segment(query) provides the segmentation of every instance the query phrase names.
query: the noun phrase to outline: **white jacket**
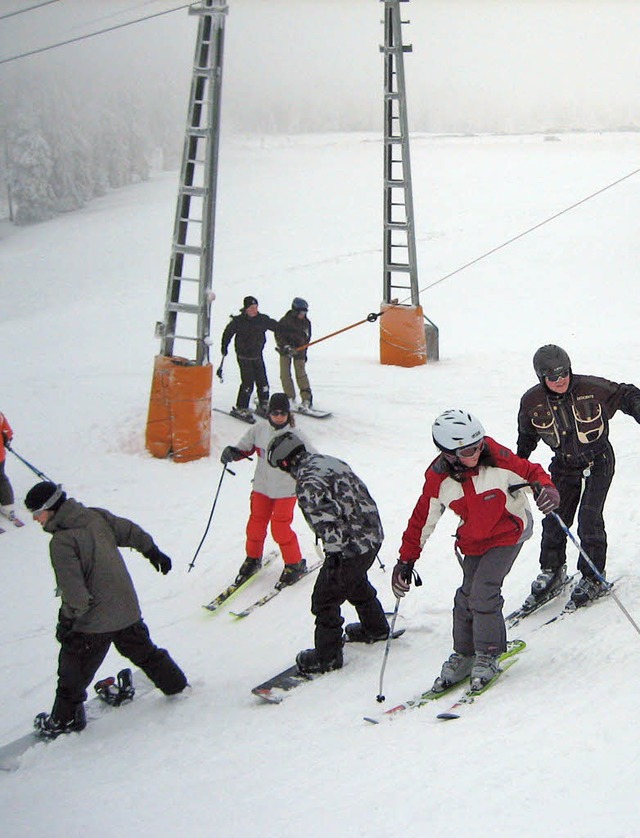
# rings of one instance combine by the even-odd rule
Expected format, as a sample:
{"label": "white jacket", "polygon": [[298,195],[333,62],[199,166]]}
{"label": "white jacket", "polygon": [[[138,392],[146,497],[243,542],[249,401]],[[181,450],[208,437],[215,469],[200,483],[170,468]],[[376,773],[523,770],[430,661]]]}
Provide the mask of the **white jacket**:
{"label": "white jacket", "polygon": [[294,497],[296,494],[295,481],[290,475],[280,469],[270,466],[267,460],[268,446],[275,437],[292,430],[295,434],[304,444],[308,453],[317,453],[297,427],[293,430],[288,423],[282,428],[274,429],[268,421],[257,421],[245,434],[235,446],[249,456],[255,454],[258,459],[253,480],[253,491],[263,494],[272,499],[279,498]]}

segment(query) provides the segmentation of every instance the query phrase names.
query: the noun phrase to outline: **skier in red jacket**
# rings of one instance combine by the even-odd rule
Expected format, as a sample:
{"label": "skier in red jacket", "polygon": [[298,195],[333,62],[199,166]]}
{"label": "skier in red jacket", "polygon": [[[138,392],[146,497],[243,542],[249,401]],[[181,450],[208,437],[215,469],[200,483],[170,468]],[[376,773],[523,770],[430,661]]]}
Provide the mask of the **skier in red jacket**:
{"label": "skier in red jacket", "polygon": [[0,412],[0,510],[4,516],[10,519],[15,518],[15,512],[13,507],[14,501],[14,496],[13,489],[9,480],[5,473],[5,466],[6,454],[5,445],[11,442],[13,438],[13,431],[5,415]]}
{"label": "skier in red jacket", "polygon": [[441,452],[426,470],[424,487],[403,535],[399,560],[392,574],[392,590],[400,598],[409,590],[415,563],[442,514],[448,507],[460,517],[461,522],[456,531],[456,549],[463,571],[463,580],[455,595],[453,615],[453,653],[445,663],[432,688],[441,691],[471,675],[471,689],[480,689],[499,672],[498,657],[506,648],[506,630],[503,615],[502,585],[524,542],[532,535],[533,519],[525,491],[510,489],[517,484],[532,483],[537,506],[545,515],[558,507],[559,495],[549,476],[541,466],[520,458],[488,436],[477,418],[463,410],[448,410],[435,420],[432,430],[434,442]]}

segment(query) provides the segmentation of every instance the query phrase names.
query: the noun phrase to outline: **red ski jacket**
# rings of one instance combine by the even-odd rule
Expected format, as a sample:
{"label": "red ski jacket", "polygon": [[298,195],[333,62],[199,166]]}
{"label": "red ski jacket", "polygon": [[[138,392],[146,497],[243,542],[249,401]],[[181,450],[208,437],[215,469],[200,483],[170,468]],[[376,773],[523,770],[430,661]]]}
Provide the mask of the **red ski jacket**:
{"label": "red ski jacket", "polygon": [[542,466],[517,457],[514,453],[489,437],[485,437],[486,449],[496,465],[481,465],[465,472],[461,482],[452,478],[443,455],[439,455],[427,469],[422,493],[414,509],[402,538],[399,560],[410,563],[418,559],[425,544],[445,510],[449,508],[460,517],[461,522],[456,532],[456,545],[464,555],[480,556],[493,547],[514,545],[530,537],[533,520],[526,491],[509,492],[509,487],[519,483],[537,481],[543,485],[554,485]]}
{"label": "red ski jacket", "polygon": [[6,458],[5,441],[11,441],[13,437],[13,432],[9,423],[4,414],[0,413],[0,462],[4,462]]}

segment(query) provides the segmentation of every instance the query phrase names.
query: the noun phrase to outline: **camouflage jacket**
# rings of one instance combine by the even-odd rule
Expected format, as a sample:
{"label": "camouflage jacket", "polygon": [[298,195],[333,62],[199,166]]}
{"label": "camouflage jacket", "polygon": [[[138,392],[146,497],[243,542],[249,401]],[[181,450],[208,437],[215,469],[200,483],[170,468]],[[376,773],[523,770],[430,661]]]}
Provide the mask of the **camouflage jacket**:
{"label": "camouflage jacket", "polygon": [[373,551],[377,553],[382,543],[384,534],[377,507],[366,487],[345,462],[330,456],[304,453],[291,471],[296,481],[296,490],[299,506],[308,524],[323,544],[325,554],[347,558]]}

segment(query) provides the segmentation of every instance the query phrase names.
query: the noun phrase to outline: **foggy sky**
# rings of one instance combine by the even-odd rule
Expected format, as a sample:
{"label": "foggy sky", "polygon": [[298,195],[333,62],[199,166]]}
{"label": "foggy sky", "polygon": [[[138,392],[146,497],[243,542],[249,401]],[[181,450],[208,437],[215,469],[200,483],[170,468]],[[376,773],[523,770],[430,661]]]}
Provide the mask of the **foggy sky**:
{"label": "foggy sky", "polygon": [[[609,130],[640,123],[640,2],[636,0],[415,0],[402,4],[403,16],[412,20],[404,29],[405,41],[413,45],[413,52],[405,56],[411,130],[429,132],[520,132],[572,129]],[[266,131],[380,131],[382,122],[382,58],[378,48],[383,39],[383,4],[375,0],[228,0],[223,88],[223,130],[243,132]],[[102,85],[117,77],[139,87],[151,79],[149,96],[162,96],[164,83],[184,93],[186,107],[197,21],[184,10],[136,26],[0,67],[0,84],[13,82],[22,70],[79,74]],[[0,58],[180,4],[178,0],[63,0],[50,6],[0,22]],[[0,15],[20,7],[22,0],[0,0]]]}

